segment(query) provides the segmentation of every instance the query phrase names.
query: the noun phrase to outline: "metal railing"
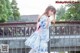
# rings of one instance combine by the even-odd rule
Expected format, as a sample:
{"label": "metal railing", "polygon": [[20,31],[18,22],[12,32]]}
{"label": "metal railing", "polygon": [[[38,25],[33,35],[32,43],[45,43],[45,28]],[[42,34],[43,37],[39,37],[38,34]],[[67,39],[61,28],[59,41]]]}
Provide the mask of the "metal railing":
{"label": "metal railing", "polygon": [[72,22],[67,21],[65,22],[57,22],[55,26],[51,26],[50,29],[50,36],[51,40],[50,41],[51,51],[59,52],[64,51],[64,52],[67,51],[69,52],[67,53],[72,52],[76,53],[76,51],[80,51],[80,22],[78,21],[70,21]]}
{"label": "metal railing", "polygon": [[[3,45],[5,44],[9,45],[9,50],[8,53],[28,53],[29,50],[30,48],[26,46],[25,46],[24,41],[35,31],[36,27],[35,27],[35,23],[0,23],[0,44]],[[0,48],[0,50],[3,48]],[[0,53],[2,52],[0,51]],[[6,49],[3,49],[6,50]],[[2,46],[1,46],[2,47]],[[3,53],[3,52],[2,53]]]}
{"label": "metal railing", "polygon": [[[56,24],[55,25],[51,24],[53,25],[50,27],[50,32],[49,36],[50,34],[50,39],[51,39],[48,44],[49,45],[48,50],[49,48],[48,52],[50,53],[50,51],[56,52],[65,51],[75,51],[75,52],[76,53],[77,50],[78,52],[80,50],[79,46],[80,48],[80,22],[78,21],[79,22],[74,21],[70,22],[69,21],[63,22],[59,21],[61,22],[56,22]],[[28,53],[29,49],[31,49],[27,46],[25,46],[24,41],[35,31],[36,27],[36,23],[31,22],[27,23],[29,22],[25,23],[0,23],[0,44],[5,44],[9,45],[9,53]],[[1,46],[0,48],[0,53],[1,51]]]}

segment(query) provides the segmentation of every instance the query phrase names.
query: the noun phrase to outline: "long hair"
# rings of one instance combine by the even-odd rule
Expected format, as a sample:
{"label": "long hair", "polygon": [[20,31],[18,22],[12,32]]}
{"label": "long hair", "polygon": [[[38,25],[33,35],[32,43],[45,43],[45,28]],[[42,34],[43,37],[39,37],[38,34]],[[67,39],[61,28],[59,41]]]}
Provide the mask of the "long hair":
{"label": "long hair", "polygon": [[42,16],[45,15],[49,17],[50,17],[49,14],[50,9],[53,13],[55,18],[56,10],[53,6],[49,5],[51,6],[49,6],[46,8],[44,13],[40,16],[39,17],[38,22]]}
{"label": "long hair", "polygon": [[[40,18],[44,15],[48,16],[49,17],[50,17],[49,14],[50,9],[53,13],[54,14],[54,18],[55,18],[56,10],[53,6],[48,6],[45,11],[42,15],[38,17],[38,21],[40,21]],[[39,25],[38,30],[40,27]]]}
{"label": "long hair", "polygon": [[52,6],[48,6],[43,14],[44,15],[50,16],[49,15],[49,10],[51,10],[55,16],[56,12],[56,9]]}

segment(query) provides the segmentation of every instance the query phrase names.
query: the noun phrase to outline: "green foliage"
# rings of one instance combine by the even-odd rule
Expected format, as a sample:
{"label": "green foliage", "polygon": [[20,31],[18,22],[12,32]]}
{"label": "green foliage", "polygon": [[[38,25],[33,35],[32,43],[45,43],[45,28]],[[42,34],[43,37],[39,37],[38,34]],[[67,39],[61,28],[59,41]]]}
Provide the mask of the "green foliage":
{"label": "green foliage", "polygon": [[12,15],[11,6],[10,1],[9,0],[5,0],[7,5],[6,6],[8,13],[7,11],[8,15],[7,13],[8,17]]}
{"label": "green foliage", "polygon": [[12,12],[11,13],[11,8],[9,0],[0,0],[0,22],[7,22],[9,17],[11,16]]}
{"label": "green foliage", "polygon": [[17,5],[16,0],[12,0],[11,4],[12,8],[13,17],[15,21],[18,21],[20,18],[20,14],[18,10],[20,9],[17,7]]}
{"label": "green foliage", "polygon": [[0,22],[4,22],[7,21],[7,11],[6,4],[5,0],[0,0]]}
{"label": "green foliage", "polygon": [[60,21],[58,20],[63,20],[62,16],[64,16],[65,10],[66,12],[65,7],[61,6],[60,9],[57,9],[57,13],[55,14],[57,14],[56,18],[58,19],[55,20]]}
{"label": "green foliage", "polygon": [[78,4],[68,4],[65,6],[70,7],[68,9],[62,18],[66,20],[70,20],[71,21],[76,20],[80,20],[80,4],[76,3]]}
{"label": "green foliage", "polygon": [[3,22],[7,21],[7,17],[6,14],[0,14],[0,22]]}
{"label": "green foliage", "polygon": [[[60,21],[58,20],[71,21],[75,21],[76,19],[76,21],[80,20],[80,4],[78,3],[74,3],[76,4],[68,4],[64,7],[60,6],[62,7],[61,8],[57,10],[57,20]],[[67,8],[69,9],[65,10],[66,8],[65,7],[69,7]]]}
{"label": "green foliage", "polygon": [[0,0],[0,22],[7,22],[16,20],[16,21],[20,19],[20,17],[19,19],[20,14],[18,10],[20,9],[17,8],[17,4],[15,0],[12,0],[12,3],[10,3],[10,0]]}

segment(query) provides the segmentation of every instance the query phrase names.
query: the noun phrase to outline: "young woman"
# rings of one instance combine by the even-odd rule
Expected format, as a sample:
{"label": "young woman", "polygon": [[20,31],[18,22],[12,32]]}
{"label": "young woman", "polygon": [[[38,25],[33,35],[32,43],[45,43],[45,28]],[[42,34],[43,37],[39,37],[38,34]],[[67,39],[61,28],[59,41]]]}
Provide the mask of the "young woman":
{"label": "young woman", "polygon": [[54,18],[52,22],[55,24],[55,17],[56,9],[52,6],[48,6],[45,11],[42,15],[43,16],[39,16],[37,23],[36,31],[33,33],[31,35],[25,42],[26,47],[27,46],[30,46],[31,48],[30,52],[28,53],[32,53],[37,52],[35,53],[47,52],[48,48],[48,45],[47,44],[49,40],[49,27],[51,26],[51,22],[49,18],[50,16],[54,16],[52,17]]}

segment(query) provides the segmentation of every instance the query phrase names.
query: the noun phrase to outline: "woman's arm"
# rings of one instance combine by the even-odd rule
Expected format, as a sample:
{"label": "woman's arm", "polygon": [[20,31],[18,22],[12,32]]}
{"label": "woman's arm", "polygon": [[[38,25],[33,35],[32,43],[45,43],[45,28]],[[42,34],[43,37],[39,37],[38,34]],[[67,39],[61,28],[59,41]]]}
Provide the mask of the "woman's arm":
{"label": "woman's arm", "polygon": [[[47,29],[50,21],[49,18],[48,18],[44,16],[40,17],[38,17],[37,22],[37,26],[36,30],[40,29],[38,28],[41,27],[45,28],[46,27]],[[46,21],[46,19],[47,19],[47,20]],[[38,20],[39,20],[39,21],[38,22]]]}
{"label": "woman's arm", "polygon": [[53,24],[55,24],[55,20],[56,22],[55,17],[53,14],[53,21],[52,19]]}

